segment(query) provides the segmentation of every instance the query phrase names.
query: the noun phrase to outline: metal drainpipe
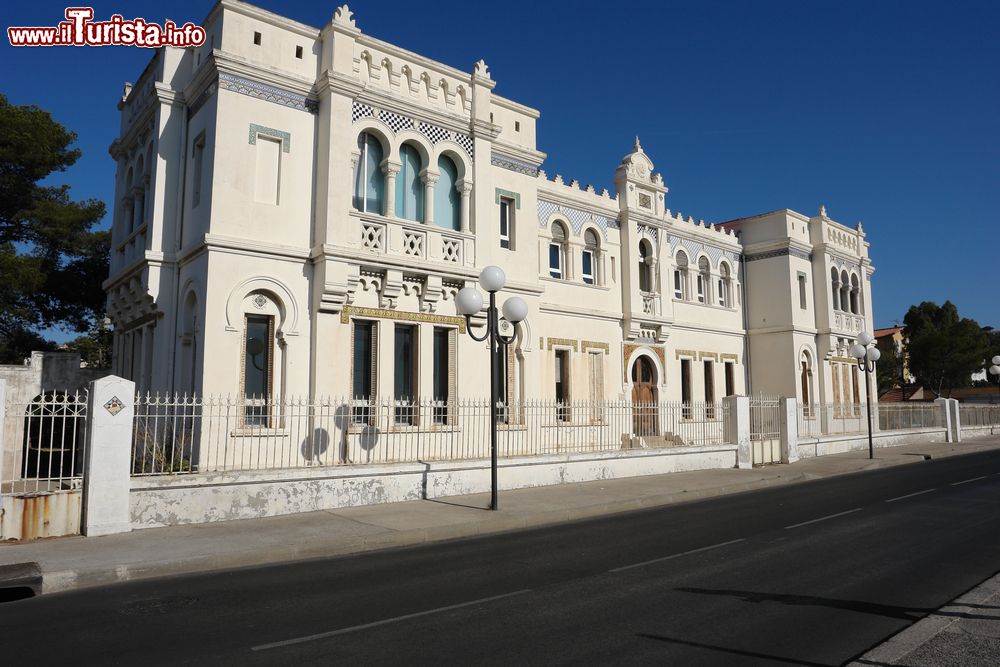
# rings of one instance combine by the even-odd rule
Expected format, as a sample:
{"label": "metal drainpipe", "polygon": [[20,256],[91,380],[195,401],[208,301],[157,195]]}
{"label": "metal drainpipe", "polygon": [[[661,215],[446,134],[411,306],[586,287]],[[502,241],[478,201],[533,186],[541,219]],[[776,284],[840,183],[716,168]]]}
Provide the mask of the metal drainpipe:
{"label": "metal drainpipe", "polygon": [[746,261],[745,257],[741,252],[740,259],[740,264],[742,304],[742,309],[744,333],[744,367],[746,394],[748,396],[752,395],[752,390],[750,368],[751,358],[749,340],[749,327],[748,306],[746,280],[747,276],[746,269]]}

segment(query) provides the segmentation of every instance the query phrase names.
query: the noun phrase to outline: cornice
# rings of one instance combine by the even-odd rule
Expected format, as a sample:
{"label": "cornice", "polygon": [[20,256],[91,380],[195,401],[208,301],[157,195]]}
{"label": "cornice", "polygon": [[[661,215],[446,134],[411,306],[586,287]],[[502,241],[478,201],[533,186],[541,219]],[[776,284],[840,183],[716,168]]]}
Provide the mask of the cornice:
{"label": "cornice", "polygon": [[315,101],[315,80],[297,77],[282,71],[262,67],[225,51],[215,50],[212,55],[215,68],[220,73],[224,73],[252,80],[254,82],[283,89],[291,93],[305,97],[310,97]]}
{"label": "cornice", "polygon": [[609,312],[571,306],[564,304],[542,302],[538,304],[540,312],[588,318],[615,322],[620,324],[623,319],[620,312]]}
{"label": "cornice", "polygon": [[262,256],[277,257],[302,261],[307,261],[311,255],[308,248],[257,241],[240,238],[208,233],[203,236],[203,243],[211,251],[221,250],[236,251]]}
{"label": "cornice", "polygon": [[293,20],[248,3],[234,0],[219,0],[216,6],[205,19],[206,24],[215,15],[220,8],[250,17],[273,26],[313,39],[318,39],[320,35],[320,29]]}
{"label": "cornice", "polygon": [[445,74],[467,82],[471,85],[473,78],[471,72],[461,70],[410,51],[363,33],[356,37],[357,45],[372,47],[391,55],[409,60],[415,64],[441,74]]}

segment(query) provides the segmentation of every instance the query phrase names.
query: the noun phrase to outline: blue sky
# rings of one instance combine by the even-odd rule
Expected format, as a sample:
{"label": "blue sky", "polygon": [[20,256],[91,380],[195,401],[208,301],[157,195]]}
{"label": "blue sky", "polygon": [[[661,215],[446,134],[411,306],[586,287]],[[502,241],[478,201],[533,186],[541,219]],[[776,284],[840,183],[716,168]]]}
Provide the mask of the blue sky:
{"label": "blue sky", "polygon": [[[637,133],[669,186],[668,207],[714,222],[786,207],[811,215],[824,203],[832,218],[851,226],[862,220],[873,248],[876,327],[900,320],[911,303],[951,299],[963,314],[1000,328],[1000,46],[995,31],[1000,22],[1000,2],[785,1],[732,2],[530,2],[478,3],[463,1],[420,3],[383,1],[351,3],[358,25],[366,33],[465,70],[484,57],[502,95],[541,110],[537,146],[549,155],[544,170],[611,189],[614,169]],[[151,53],[130,47],[12,49],[4,36],[0,48],[0,88],[14,103],[39,105],[77,133],[84,158],[61,177],[77,197],[112,198],[114,166],[106,150],[119,129],[116,105],[124,81],[137,79]],[[209,1],[154,1],[92,2],[98,20],[115,13],[152,20],[201,21],[213,5]],[[2,25],[56,25],[66,5],[40,1],[6,5]],[[336,3],[268,0],[256,4],[316,27],[328,21]]]}

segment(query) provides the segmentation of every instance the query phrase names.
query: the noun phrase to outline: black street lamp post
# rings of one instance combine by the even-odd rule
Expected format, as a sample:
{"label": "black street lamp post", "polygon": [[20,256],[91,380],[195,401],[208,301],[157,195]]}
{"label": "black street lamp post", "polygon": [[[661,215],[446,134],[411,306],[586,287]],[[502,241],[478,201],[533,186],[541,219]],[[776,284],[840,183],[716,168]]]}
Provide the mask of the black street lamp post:
{"label": "black street lamp post", "polygon": [[465,317],[469,335],[477,342],[489,340],[490,358],[490,405],[491,435],[491,499],[490,510],[498,510],[498,475],[497,430],[499,395],[499,345],[507,346],[515,341],[517,325],[526,318],[528,310],[527,304],[519,297],[512,297],[506,300],[502,308],[503,320],[499,319],[496,304],[496,293],[504,287],[506,278],[502,269],[495,266],[487,266],[480,272],[479,283],[489,294],[489,305],[487,311],[486,331],[479,337],[473,332],[471,318],[482,309],[483,298],[479,291],[472,287],[464,287],[456,294],[456,310]]}
{"label": "black street lamp post", "polygon": [[857,343],[851,348],[851,354],[857,361],[859,369],[865,373],[865,383],[867,410],[868,442],[869,446],[869,458],[874,459],[872,428],[870,375],[875,370],[875,363],[880,359],[880,352],[874,344],[872,335],[864,331],[858,336]]}

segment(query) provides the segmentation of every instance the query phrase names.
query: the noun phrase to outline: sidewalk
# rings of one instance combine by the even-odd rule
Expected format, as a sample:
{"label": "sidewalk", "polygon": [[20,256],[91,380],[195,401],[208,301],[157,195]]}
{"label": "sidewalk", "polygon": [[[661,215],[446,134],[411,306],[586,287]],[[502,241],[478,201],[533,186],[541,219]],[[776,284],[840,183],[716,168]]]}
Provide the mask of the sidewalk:
{"label": "sidewalk", "polygon": [[862,667],[874,665],[904,665],[911,667],[993,667],[1000,662],[1000,575],[997,575],[901,632],[848,665],[851,667]]}
{"label": "sidewalk", "polygon": [[17,563],[37,563],[43,576],[42,591],[47,593],[152,577],[341,555],[528,528],[793,483],[854,472],[1000,448],[1000,438],[992,437],[955,444],[922,444],[879,449],[873,462],[861,451],[804,460],[797,463],[744,470],[732,469],[710,470],[533,488],[500,492],[500,512],[488,512],[489,494],[359,507],[258,519],[145,529],[125,534],[89,538],[77,536],[0,545],[0,567]]}

